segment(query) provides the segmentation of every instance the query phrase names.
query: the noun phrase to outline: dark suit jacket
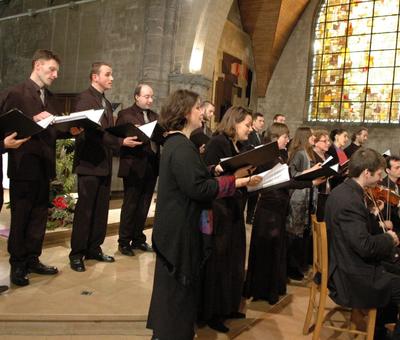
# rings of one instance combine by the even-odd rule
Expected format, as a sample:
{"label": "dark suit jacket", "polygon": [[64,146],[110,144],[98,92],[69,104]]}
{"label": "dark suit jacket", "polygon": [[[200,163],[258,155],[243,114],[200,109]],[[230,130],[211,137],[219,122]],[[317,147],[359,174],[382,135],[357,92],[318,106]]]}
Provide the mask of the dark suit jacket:
{"label": "dark suit jacket", "polygon": [[258,135],[259,137],[259,138],[257,137],[257,132],[253,130],[252,130],[249,135],[248,138],[248,144],[249,144],[254,147],[259,145],[263,144],[263,135],[261,134]]}
{"label": "dark suit jacket", "polygon": [[[79,175],[108,176],[112,174],[112,161],[113,151],[118,152],[122,144],[122,139],[116,137],[101,129],[90,129],[83,132],[76,138],[74,162],[74,172]],[[73,106],[75,112],[92,109],[103,109],[102,101],[103,95],[91,86],[78,96]],[[106,109],[100,121],[103,129],[114,126],[111,103],[106,99]]]}
{"label": "dark suit jacket", "polygon": [[[156,176],[158,175],[159,161],[159,152],[154,153],[149,142],[133,148],[121,147],[119,168],[118,177],[126,177],[130,174],[134,174],[138,178],[144,178],[147,166],[150,165],[153,169]],[[144,119],[143,110],[134,103],[132,106],[119,112],[116,125],[122,125],[127,123],[131,123],[135,125],[141,125],[145,124]],[[147,115],[150,122],[158,119],[158,114],[150,110],[147,110]]]}
{"label": "dark suit jacket", "polygon": [[361,148],[362,147],[355,144],[352,142],[351,144],[344,149],[344,151],[348,158],[350,159],[350,158],[357,150]]}
{"label": "dark suit jacket", "polygon": [[[17,149],[9,150],[8,175],[10,179],[23,180],[37,180],[43,177],[50,179],[55,177],[55,143],[57,137],[66,137],[58,134],[56,129],[51,126],[42,132],[31,137],[32,138]],[[13,87],[7,90],[1,94],[0,103],[0,113],[4,113],[14,108],[21,110],[25,115],[31,118],[35,115],[45,110],[53,114],[57,114],[54,102],[54,96],[46,88],[45,93],[45,105],[41,102],[39,91],[39,87],[31,80],[29,79],[24,82]]]}
{"label": "dark suit jacket", "polygon": [[379,262],[390,255],[394,247],[393,241],[390,235],[386,234],[372,235],[369,214],[364,202],[364,192],[360,185],[352,179],[348,179],[334,190],[331,193],[326,203],[325,220],[327,225],[329,256],[329,277],[328,284],[331,298],[337,303],[343,306],[361,308],[383,307],[388,304],[391,293],[391,274],[387,273]]}

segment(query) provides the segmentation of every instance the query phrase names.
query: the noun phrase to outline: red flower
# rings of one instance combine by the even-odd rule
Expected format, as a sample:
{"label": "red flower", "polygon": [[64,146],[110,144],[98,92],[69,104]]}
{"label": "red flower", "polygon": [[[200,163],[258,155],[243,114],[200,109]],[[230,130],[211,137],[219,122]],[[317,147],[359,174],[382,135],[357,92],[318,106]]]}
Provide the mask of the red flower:
{"label": "red flower", "polygon": [[68,206],[68,205],[65,198],[63,196],[59,196],[55,198],[54,198],[52,203],[55,207],[63,210],[67,208]]}

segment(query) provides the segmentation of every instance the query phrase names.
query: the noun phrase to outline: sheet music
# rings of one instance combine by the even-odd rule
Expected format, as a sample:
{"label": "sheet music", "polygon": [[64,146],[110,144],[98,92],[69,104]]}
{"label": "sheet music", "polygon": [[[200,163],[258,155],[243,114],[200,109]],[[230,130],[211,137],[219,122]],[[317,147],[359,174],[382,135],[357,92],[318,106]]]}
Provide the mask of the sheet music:
{"label": "sheet music", "polygon": [[55,117],[54,115],[50,115],[50,116],[37,122],[36,123],[40,126],[45,129],[54,121],[54,117]]}
{"label": "sheet music", "polygon": [[155,121],[139,126],[138,128],[149,138],[151,138],[152,135],[154,130],[157,123],[157,121]]}
{"label": "sheet music", "polygon": [[322,164],[321,166],[323,166],[329,162],[334,158],[330,155]]}
{"label": "sheet music", "polygon": [[275,185],[290,181],[289,168],[287,164],[278,163],[271,169],[257,175],[262,177],[262,181],[256,186],[249,187],[247,188],[249,192],[255,191]]}
{"label": "sheet music", "polygon": [[72,113],[70,115],[62,116],[58,116],[54,117],[53,122],[53,124],[61,123],[66,122],[84,119],[88,119],[100,125],[100,119],[104,112],[104,109],[102,109],[96,110],[93,109],[89,110]]}

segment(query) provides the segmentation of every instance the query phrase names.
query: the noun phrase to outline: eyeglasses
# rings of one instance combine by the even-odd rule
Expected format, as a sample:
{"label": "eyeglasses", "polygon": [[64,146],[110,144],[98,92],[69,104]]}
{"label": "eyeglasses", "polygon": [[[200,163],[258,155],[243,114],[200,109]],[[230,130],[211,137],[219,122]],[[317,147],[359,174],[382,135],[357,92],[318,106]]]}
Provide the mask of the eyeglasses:
{"label": "eyeglasses", "polygon": [[330,143],[330,141],[326,139],[327,140],[320,140],[316,141],[316,143],[321,142],[322,143],[326,143],[324,144]]}
{"label": "eyeglasses", "polygon": [[145,98],[146,100],[151,99],[155,100],[156,97],[154,96],[148,95],[144,95],[146,96],[139,96]]}

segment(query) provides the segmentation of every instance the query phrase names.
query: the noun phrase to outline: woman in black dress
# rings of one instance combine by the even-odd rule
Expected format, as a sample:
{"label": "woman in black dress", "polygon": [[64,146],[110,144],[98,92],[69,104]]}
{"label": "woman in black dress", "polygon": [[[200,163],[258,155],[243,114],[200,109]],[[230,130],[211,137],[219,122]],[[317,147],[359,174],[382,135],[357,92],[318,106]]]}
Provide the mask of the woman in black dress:
{"label": "woman in black dress", "polygon": [[[204,321],[212,328],[221,332],[227,332],[230,330],[223,323],[225,319],[235,317],[245,317],[239,311],[243,289],[245,266],[246,236],[244,218],[244,210],[246,190],[237,190],[234,196],[218,199],[213,202],[214,227],[213,238],[213,250],[204,270],[203,287],[199,318]],[[218,164],[221,159],[237,155],[242,149],[242,142],[246,141],[251,130],[252,122],[252,115],[242,107],[231,107],[224,115],[218,127],[218,134],[211,138],[206,147],[204,158],[207,165]]]}
{"label": "woman in black dress", "polygon": [[[256,177],[237,178],[244,171],[239,171],[233,176],[213,177],[201,159],[198,150],[189,139],[192,131],[201,126],[200,102],[197,93],[185,90],[178,90],[169,97],[161,112],[160,123],[167,131],[167,135],[160,161],[160,171],[157,202],[152,238],[153,247],[157,255],[153,289],[147,325],[152,330],[154,339],[169,340],[184,340],[193,339],[196,314],[200,271],[205,259],[203,248],[202,235],[212,231],[211,205],[212,199],[234,195],[237,187],[260,182]],[[214,174],[222,169],[218,166],[213,170]]]}

